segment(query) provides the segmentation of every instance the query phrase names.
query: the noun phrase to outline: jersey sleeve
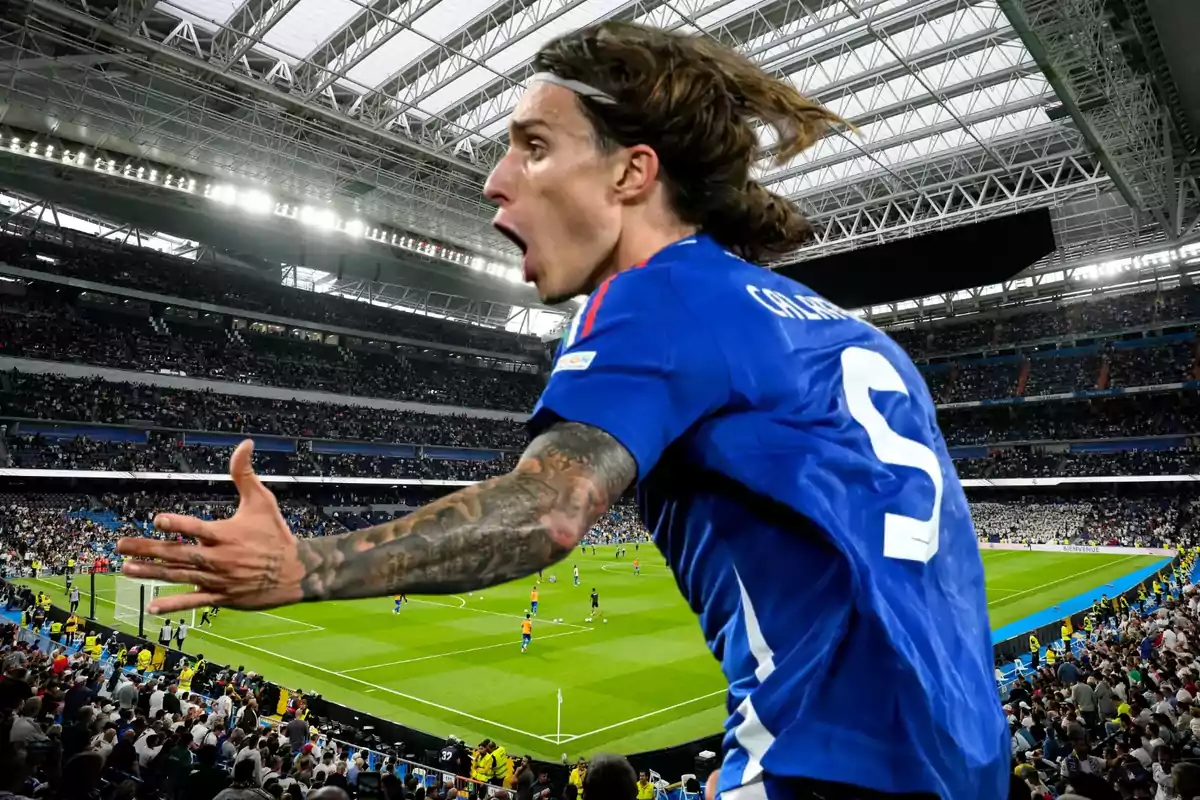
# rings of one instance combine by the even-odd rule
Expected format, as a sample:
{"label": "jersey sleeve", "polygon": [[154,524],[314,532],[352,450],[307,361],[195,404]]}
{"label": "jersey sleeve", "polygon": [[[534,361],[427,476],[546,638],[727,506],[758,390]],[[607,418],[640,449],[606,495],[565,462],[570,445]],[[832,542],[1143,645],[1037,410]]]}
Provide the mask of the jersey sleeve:
{"label": "jersey sleeve", "polygon": [[708,328],[687,309],[671,285],[669,271],[661,268],[635,269],[614,276],[598,288],[575,319],[560,348],[550,379],[532,414],[529,427],[534,436],[561,419],[600,428],[618,440],[636,459],[639,483],[654,467],[667,447],[700,420],[726,404],[730,383],[728,367]]}

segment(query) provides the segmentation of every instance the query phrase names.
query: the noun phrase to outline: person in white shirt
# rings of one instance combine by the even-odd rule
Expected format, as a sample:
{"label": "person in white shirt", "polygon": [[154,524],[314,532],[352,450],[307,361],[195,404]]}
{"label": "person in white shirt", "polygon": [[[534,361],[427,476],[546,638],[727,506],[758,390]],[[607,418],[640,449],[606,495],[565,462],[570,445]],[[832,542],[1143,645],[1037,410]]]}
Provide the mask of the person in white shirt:
{"label": "person in white shirt", "polygon": [[158,712],[162,710],[166,691],[161,684],[156,684],[154,689],[151,693],[149,699],[149,715],[151,719],[155,718]]}
{"label": "person in white shirt", "polygon": [[152,729],[148,729],[143,735],[134,745],[140,767],[148,767],[150,763],[161,750],[163,745],[162,740],[158,733]]}
{"label": "person in white shirt", "polygon": [[197,722],[193,727],[191,731],[192,735],[193,744],[200,747],[205,737],[209,734],[210,730],[207,723],[207,715],[202,714]]}
{"label": "person in white shirt", "polygon": [[232,712],[233,700],[228,692],[217,698],[214,702],[214,712],[228,721]]}

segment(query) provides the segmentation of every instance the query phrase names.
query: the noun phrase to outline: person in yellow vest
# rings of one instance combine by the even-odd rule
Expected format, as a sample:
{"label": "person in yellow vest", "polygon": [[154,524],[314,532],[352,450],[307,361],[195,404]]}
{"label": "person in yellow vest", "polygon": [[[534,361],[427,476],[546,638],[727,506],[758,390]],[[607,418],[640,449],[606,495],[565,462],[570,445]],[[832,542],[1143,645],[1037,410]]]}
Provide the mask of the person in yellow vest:
{"label": "person in yellow vest", "polygon": [[1152,584],[1152,593],[1154,596],[1157,604],[1161,605],[1163,600],[1162,595],[1162,588],[1159,579],[1155,578]]}
{"label": "person in yellow vest", "polygon": [[1056,664],[1057,656],[1055,649],[1049,645],[1046,650],[1045,659],[1045,663],[1048,667],[1052,667]]}
{"label": "person in yellow vest", "polygon": [[88,656],[94,659],[99,659],[101,652],[101,647],[99,637],[95,632],[90,632],[85,635],[83,650]]}
{"label": "person in yellow vest", "polygon": [[178,686],[180,691],[186,693],[191,693],[191,685],[195,670],[185,661],[179,675]]}
{"label": "person in yellow vest", "polygon": [[649,778],[649,774],[643,770],[638,775],[636,800],[654,800],[655,794],[655,789]]}
{"label": "person in yellow vest", "polygon": [[586,761],[581,758],[569,774],[568,783],[577,787],[578,797],[582,800],[583,796],[583,784],[586,777],[588,765]]}
{"label": "person in yellow vest", "polygon": [[61,636],[63,629],[63,623],[56,620],[51,623],[50,630],[50,637],[52,642],[57,643],[61,642]]}
{"label": "person in yellow vest", "polygon": [[1089,614],[1085,618],[1084,629],[1089,639],[1094,631],[1094,621],[1093,616]]}
{"label": "person in yellow vest", "polygon": [[486,785],[490,780],[494,762],[489,751],[490,740],[484,740],[478,747],[472,760],[471,773],[470,777],[474,780]]}
{"label": "person in yellow vest", "polygon": [[52,603],[50,596],[47,594],[42,594],[40,598],[40,605],[44,611],[49,611]]}
{"label": "person in yellow vest", "polygon": [[139,674],[144,674],[151,666],[153,656],[153,652],[149,646],[143,646],[138,654],[136,661],[136,667]]}
{"label": "person in yellow vest", "polygon": [[75,573],[75,569],[76,563],[74,558],[68,558],[67,565],[67,569],[68,575],[72,575]]}
{"label": "person in yellow vest", "polygon": [[32,573],[34,579],[38,579],[39,575],[39,571],[41,566],[41,562],[35,558],[31,563]]}
{"label": "person in yellow vest", "polygon": [[1069,618],[1063,621],[1063,623],[1060,629],[1061,638],[1065,648],[1069,648],[1072,634],[1072,626]]}
{"label": "person in yellow vest", "polygon": [[307,705],[307,700],[303,697],[301,697],[298,702],[297,708],[294,715],[301,720],[307,721],[309,716],[309,709]]}
{"label": "person in yellow vest", "polygon": [[64,627],[66,634],[66,640],[68,644],[73,644],[77,633],[79,629],[80,621],[78,615],[72,614],[66,622]]}
{"label": "person in yellow vest", "polygon": [[1036,670],[1039,666],[1041,644],[1035,635],[1030,634],[1029,639],[1029,645],[1031,656],[1031,667]]}
{"label": "person in yellow vest", "polygon": [[123,668],[126,664],[128,652],[127,648],[123,644],[118,646],[117,652],[114,657],[114,662],[117,669]]}
{"label": "person in yellow vest", "polygon": [[503,746],[492,742],[490,748],[490,753],[493,763],[490,783],[495,786],[503,787],[510,774],[510,765],[506,750]]}

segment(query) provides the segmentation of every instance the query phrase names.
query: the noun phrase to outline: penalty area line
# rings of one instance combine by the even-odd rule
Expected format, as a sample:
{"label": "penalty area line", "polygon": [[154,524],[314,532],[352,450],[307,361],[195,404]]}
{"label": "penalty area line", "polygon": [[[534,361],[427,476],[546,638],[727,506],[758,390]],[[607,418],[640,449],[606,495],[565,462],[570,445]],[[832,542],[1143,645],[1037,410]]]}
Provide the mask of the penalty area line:
{"label": "penalty area line", "polygon": [[[341,674],[346,674],[356,672],[423,661],[498,648],[519,646],[519,641],[509,641],[458,650],[405,659],[373,665],[344,670]],[[563,632],[537,637],[530,646],[534,646],[536,642],[547,639],[584,633],[592,629],[582,629]]]}
{"label": "penalty area line", "polygon": [[650,712],[584,733],[572,736],[564,736],[562,740],[555,744],[564,744],[599,733],[601,733],[633,723],[704,700],[721,695],[727,695],[727,689],[721,689]]}

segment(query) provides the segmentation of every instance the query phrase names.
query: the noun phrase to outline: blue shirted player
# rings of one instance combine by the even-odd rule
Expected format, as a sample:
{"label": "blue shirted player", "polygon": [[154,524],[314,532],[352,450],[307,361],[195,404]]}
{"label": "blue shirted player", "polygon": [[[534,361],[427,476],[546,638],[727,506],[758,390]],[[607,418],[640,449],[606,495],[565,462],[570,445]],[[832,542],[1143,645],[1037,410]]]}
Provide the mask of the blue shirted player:
{"label": "blue shirted player", "polygon": [[[702,234],[668,245],[642,266],[613,275],[593,293],[563,340],[556,368],[531,418],[534,433],[561,419],[598,427],[618,439],[637,461],[640,508],[731,684],[719,791],[733,799],[745,788],[791,778],[826,779],[843,774],[865,788],[891,793],[930,792],[944,798],[1000,798],[1007,792],[1007,729],[996,698],[982,565],[966,499],[936,424],[934,403],[921,376],[900,347],[884,334],[788,278],[742,261]],[[636,414],[620,398],[637,398]]]}

